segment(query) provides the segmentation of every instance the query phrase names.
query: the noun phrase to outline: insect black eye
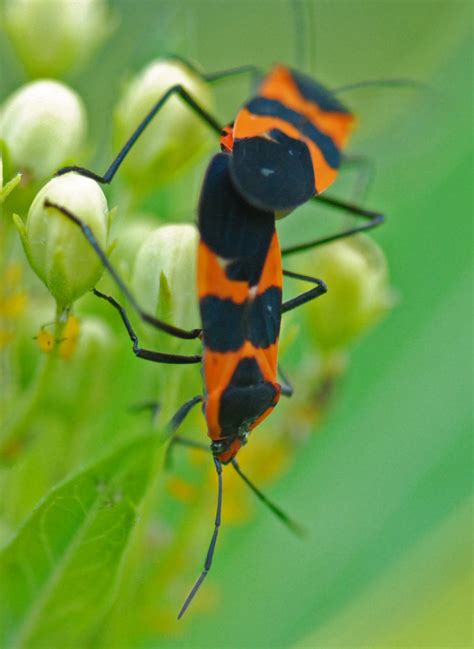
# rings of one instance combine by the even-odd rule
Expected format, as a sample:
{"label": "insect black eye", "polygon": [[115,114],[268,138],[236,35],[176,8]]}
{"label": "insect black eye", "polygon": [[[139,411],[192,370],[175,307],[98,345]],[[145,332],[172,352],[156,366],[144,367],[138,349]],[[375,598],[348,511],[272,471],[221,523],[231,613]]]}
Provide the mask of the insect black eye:
{"label": "insect black eye", "polygon": [[229,448],[230,444],[230,440],[226,440],[222,439],[220,440],[216,440],[211,443],[211,450],[214,455],[216,455],[220,454],[224,452]]}

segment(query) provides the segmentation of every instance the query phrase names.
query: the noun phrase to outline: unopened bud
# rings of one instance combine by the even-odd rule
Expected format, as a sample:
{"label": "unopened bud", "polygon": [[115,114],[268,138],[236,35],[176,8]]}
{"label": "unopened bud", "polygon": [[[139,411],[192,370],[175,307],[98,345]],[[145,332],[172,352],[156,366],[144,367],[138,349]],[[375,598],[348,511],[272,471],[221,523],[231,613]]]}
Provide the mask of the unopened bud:
{"label": "unopened bud", "polygon": [[328,293],[303,307],[307,324],[319,347],[324,350],[333,350],[342,348],[354,338],[374,324],[393,305],[393,296],[388,283],[388,270],[383,252],[369,237],[359,236],[337,242],[323,247],[305,259],[304,269],[323,278],[328,287]]}
{"label": "unopened bud", "polygon": [[65,208],[89,226],[101,247],[106,246],[109,223],[109,217],[106,199],[99,185],[92,180],[76,174],[70,173],[53,179],[42,188],[31,205],[25,226],[19,217],[15,215],[15,223],[19,229],[25,251],[31,266],[45,284],[60,306],[68,306],[96,284],[103,270],[102,263],[78,226],[55,208],[45,206],[46,201]]}
{"label": "unopened bud", "polygon": [[75,0],[71,1],[37,0],[7,0],[5,10],[5,19],[7,31],[19,57],[29,74],[34,77],[43,76],[58,76],[88,59],[111,31],[113,25],[106,4],[103,0]]}
{"label": "unopened bud", "polygon": [[[144,187],[164,183],[195,159],[209,139],[209,129],[190,107],[176,94],[169,99],[153,120],[127,157],[124,166],[124,171],[135,185]],[[211,110],[212,100],[210,88],[197,72],[177,60],[156,60],[145,67],[130,83],[116,110],[115,139],[117,146],[121,146],[151,109],[170,88],[179,84],[205,109]]]}
{"label": "unopened bud", "polygon": [[148,235],[137,254],[132,281],[133,290],[142,307],[171,323],[186,328],[198,327],[199,321],[195,273],[198,236],[196,228],[191,225],[169,225],[158,228]]}
{"label": "unopened bud", "polygon": [[85,111],[81,100],[77,94],[62,83],[49,80],[40,80],[21,87],[7,99],[0,113],[0,137],[4,142],[12,165],[15,169],[36,180],[44,179],[52,175],[58,168],[76,157],[85,137],[86,125]]}
{"label": "unopened bud", "polygon": [[126,222],[120,229],[117,236],[111,256],[112,263],[116,265],[122,277],[129,281],[132,273],[138,251],[149,234],[157,228],[157,222],[155,218],[133,214],[133,219]]}
{"label": "unopened bud", "polygon": [[[91,316],[80,320],[80,334],[77,338],[77,343],[74,352],[74,358],[75,360],[84,362],[84,366],[88,368],[97,361],[97,357],[101,359],[101,363],[97,363],[97,374],[101,372],[106,374],[109,368],[105,357],[113,353],[116,348],[116,337],[114,333],[104,321]],[[99,393],[96,398],[101,398]]]}

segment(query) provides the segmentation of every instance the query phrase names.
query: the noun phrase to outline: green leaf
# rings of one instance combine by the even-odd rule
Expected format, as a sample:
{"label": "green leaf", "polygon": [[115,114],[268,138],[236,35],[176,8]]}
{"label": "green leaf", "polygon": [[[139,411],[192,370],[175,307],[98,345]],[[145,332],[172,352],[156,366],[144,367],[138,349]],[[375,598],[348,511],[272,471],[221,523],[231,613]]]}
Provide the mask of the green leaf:
{"label": "green leaf", "polygon": [[0,184],[0,204],[4,202],[8,196],[15,188],[19,184],[21,180],[21,174],[18,173],[2,187]]}
{"label": "green leaf", "polygon": [[0,554],[0,644],[3,649],[33,647],[61,647],[82,646],[112,602],[123,557],[137,518],[137,509],[144,495],[155,465],[157,435],[147,435],[130,443],[55,488],[35,510],[13,540]]}

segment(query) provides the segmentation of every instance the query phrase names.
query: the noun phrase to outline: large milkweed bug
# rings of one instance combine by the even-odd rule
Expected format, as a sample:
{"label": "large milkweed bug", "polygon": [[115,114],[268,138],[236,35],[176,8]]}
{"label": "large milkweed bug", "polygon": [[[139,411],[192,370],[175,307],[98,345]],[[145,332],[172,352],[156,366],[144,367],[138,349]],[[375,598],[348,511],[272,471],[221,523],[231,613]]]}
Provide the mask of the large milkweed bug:
{"label": "large milkweed bug", "polygon": [[[335,93],[307,76],[282,65],[276,65],[262,80],[256,95],[239,110],[234,122],[224,127],[180,84],[170,87],[142,120],[103,175],[79,166],[68,166],[58,170],[57,175],[75,171],[106,185],[111,182],[126,156],[148,125],[173,96],[177,96],[219,136],[221,149],[231,154],[230,171],[234,187],[249,204],[282,216],[313,198],[329,206],[365,220],[363,224],[329,237],[326,242],[373,228],[385,220],[383,215],[346,201],[321,195],[335,180],[342,164],[364,162],[365,158],[344,156],[343,151],[355,120],[354,115],[340,102]],[[258,69],[250,65],[203,75],[187,62],[178,59],[210,84],[245,73],[259,75]],[[295,247],[295,252],[311,247],[311,242],[306,242],[303,248]]]}
{"label": "large milkweed bug", "polygon": [[[327,188],[335,178],[341,161],[340,151],[348,136],[353,117],[332,94],[319,85],[283,66],[277,66],[264,80],[258,95],[241,109],[234,124],[224,129],[181,85],[170,88],[143,120],[102,177],[82,167],[67,167],[58,172],[76,171],[104,184],[110,182],[133,145],[149,123],[171,96],[177,95],[220,136],[223,151],[211,160],[203,185],[199,207],[198,293],[203,329],[185,330],[161,321],[141,308],[111,264],[88,226],[65,207],[46,201],[45,206],[57,209],[79,226],[124,295],[143,321],[177,338],[202,340],[203,355],[170,354],[141,348],[136,334],[125,310],[114,298],[94,290],[97,296],[108,301],[119,313],[131,340],[136,357],[160,363],[184,364],[203,363],[204,393],[189,400],[175,414],[168,426],[171,433],[176,430],[194,405],[202,403],[218,480],[217,510],[214,529],[203,570],[180,610],[179,618],[184,614],[211,567],[221,520],[222,494],[222,464],[230,464],[257,495],[290,528],[297,530],[298,526],[262,494],[240,469],[236,456],[252,429],[271,413],[281,395],[291,396],[293,388],[283,379],[278,383],[278,339],[282,314],[324,294],[327,288],[321,280],[282,269],[282,257],[373,227],[382,221],[382,215],[335,199],[316,197],[328,204],[368,219],[367,223],[332,235],[280,250],[275,224],[279,212],[287,212]],[[282,302],[283,275],[313,283],[314,287],[289,301]],[[241,68],[208,76],[209,81],[249,70]],[[254,174],[248,174],[245,165],[246,158]],[[321,133],[328,128],[333,136]]]}
{"label": "large milkweed bug", "polygon": [[[272,412],[281,395],[291,396],[293,388],[284,380],[277,382],[278,339],[282,314],[324,294],[327,286],[321,280],[282,269],[280,248],[276,231],[274,214],[249,205],[233,187],[229,172],[230,155],[222,152],[212,159],[205,178],[199,208],[198,293],[203,329],[184,330],[162,322],[141,308],[108,260],[89,227],[65,207],[46,201],[45,205],[58,210],[78,225],[130,303],[145,322],[173,336],[184,339],[202,338],[203,356],[168,354],[141,348],[136,334],[125,310],[114,298],[94,290],[97,296],[109,302],[119,313],[132,341],[134,353],[140,358],[161,363],[183,364],[203,362],[204,394],[192,398],[177,411],[169,425],[170,432],[174,432],[194,405],[201,402],[211,441],[211,450],[219,480],[218,503],[214,532],[207,555],[204,569],[181,609],[179,617],[183,615],[211,567],[221,517],[222,495],[222,464],[230,464],[257,495],[291,529],[298,532],[299,526],[262,494],[242,472],[236,458],[237,453],[246,442],[250,431]],[[314,283],[314,287],[286,302],[282,302],[282,275]]]}

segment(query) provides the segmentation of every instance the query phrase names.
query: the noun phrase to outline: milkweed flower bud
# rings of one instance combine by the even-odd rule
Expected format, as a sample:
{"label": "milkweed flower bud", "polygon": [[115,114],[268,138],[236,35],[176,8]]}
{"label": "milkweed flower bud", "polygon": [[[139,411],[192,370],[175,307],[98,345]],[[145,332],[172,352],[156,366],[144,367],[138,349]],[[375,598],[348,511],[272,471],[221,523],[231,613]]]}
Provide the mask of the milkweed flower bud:
{"label": "milkweed flower bud", "polygon": [[[149,125],[146,131],[135,145],[124,163],[124,171],[135,185],[146,187],[151,184],[164,183],[190,163],[200,152],[209,136],[209,129],[193,111],[179,96],[172,96]],[[118,105],[115,116],[115,139],[117,146],[121,146],[156,103],[172,87],[180,83],[193,98],[208,110],[212,110],[212,100],[210,88],[198,74],[182,62],[162,59],[154,61],[147,65],[130,83]]]}
{"label": "milkweed flower bud", "polygon": [[197,229],[191,225],[170,225],[159,227],[149,234],[140,248],[136,258],[132,281],[133,290],[140,304],[149,311],[175,325],[187,328],[195,328],[199,322],[195,273],[198,238]]}
{"label": "milkweed flower bud", "polygon": [[[80,329],[80,334],[77,338],[74,353],[73,360],[84,364],[85,371],[89,373],[91,364],[95,365],[95,378],[99,383],[104,374],[107,378],[104,380],[108,381],[108,372],[110,372],[110,364],[107,362],[117,349],[117,340],[116,333],[101,319],[96,318],[91,315],[86,318],[81,318]],[[96,395],[99,402],[103,397],[103,393],[99,390]],[[97,363],[97,358],[101,358],[101,362]]]}
{"label": "milkweed flower bud", "polygon": [[133,214],[133,221],[129,221],[125,223],[118,233],[111,257],[112,263],[116,264],[118,269],[123,277],[128,281],[130,279],[138,251],[146,238],[157,226],[157,220],[150,216]]}
{"label": "milkweed flower bud", "polygon": [[79,227],[56,209],[44,206],[46,200],[66,208],[90,227],[100,245],[106,247],[109,224],[109,216],[106,199],[99,185],[92,180],[73,173],[52,179],[42,188],[31,205],[25,226],[18,216],[15,216],[15,223],[20,233],[25,251],[32,268],[45,284],[60,306],[67,307],[96,284],[102,272],[103,267],[97,255],[85,238]]}
{"label": "milkweed flower bud", "polygon": [[115,23],[110,17],[106,4],[103,0],[85,0],[63,1],[41,0],[7,0],[5,8],[5,19],[7,31],[19,57],[29,74],[34,77],[43,76],[58,77],[71,68],[87,60],[113,29]]}
{"label": "milkweed flower bud", "polygon": [[393,305],[393,294],[388,285],[388,271],[385,257],[380,247],[367,237],[360,236],[336,242],[323,247],[306,259],[304,266],[308,272],[310,260],[312,273],[324,279],[328,287],[328,294],[312,302],[303,309],[307,323],[320,348],[327,351],[341,348],[362,332],[374,324]]}
{"label": "milkweed flower bud", "polygon": [[61,166],[76,156],[84,140],[86,129],[86,116],[82,101],[78,95],[62,83],[49,80],[40,80],[21,87],[7,99],[0,113],[0,137],[4,142],[13,167],[38,181],[50,176]]}

